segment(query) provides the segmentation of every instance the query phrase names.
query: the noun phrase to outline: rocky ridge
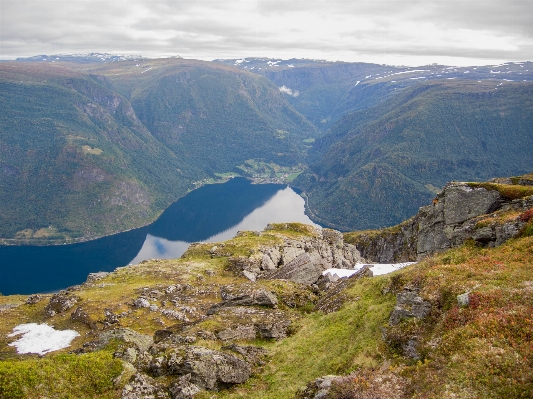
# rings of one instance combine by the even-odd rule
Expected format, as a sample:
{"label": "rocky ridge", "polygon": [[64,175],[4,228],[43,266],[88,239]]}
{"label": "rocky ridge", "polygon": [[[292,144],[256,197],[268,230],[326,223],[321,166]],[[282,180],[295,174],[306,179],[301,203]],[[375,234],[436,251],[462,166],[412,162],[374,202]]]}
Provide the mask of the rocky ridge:
{"label": "rocky ridge", "polygon": [[396,226],[376,231],[364,231],[344,234],[346,241],[355,245],[363,257],[370,261],[383,263],[419,260],[431,254],[461,245],[469,240],[483,246],[492,247],[498,246],[517,235],[527,222],[519,215],[533,206],[533,178],[528,175],[509,179],[496,179],[487,183],[450,182],[436,197],[431,205],[422,207],[415,216]]}

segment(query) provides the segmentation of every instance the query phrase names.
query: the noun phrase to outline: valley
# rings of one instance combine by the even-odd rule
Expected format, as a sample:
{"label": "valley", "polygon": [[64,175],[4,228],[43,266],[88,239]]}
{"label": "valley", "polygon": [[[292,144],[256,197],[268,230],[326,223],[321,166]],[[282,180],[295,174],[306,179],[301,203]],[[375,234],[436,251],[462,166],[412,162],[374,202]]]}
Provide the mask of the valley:
{"label": "valley", "polygon": [[84,241],[147,225],[157,218],[171,203],[196,188],[242,175],[257,183],[292,184],[306,198],[309,215],[320,223],[345,231],[390,226],[411,216],[450,180],[478,180],[530,172],[533,159],[529,149],[533,147],[532,117],[533,65],[529,62],[473,67],[451,67],[439,65],[408,67],[298,59],[288,60],[253,58],[207,62],[174,58],[155,60],[139,57],[126,60],[97,54],[66,57],[40,56],[0,64],[1,125],[0,186],[0,242],[4,244]]}

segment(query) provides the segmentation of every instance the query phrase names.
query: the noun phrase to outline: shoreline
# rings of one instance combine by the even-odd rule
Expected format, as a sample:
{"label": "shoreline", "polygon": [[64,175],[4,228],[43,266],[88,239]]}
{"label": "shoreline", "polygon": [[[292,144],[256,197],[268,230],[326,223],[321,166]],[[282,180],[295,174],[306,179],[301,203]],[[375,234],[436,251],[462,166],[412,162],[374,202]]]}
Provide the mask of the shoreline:
{"label": "shoreline", "polygon": [[187,195],[191,192],[196,190],[206,185],[215,184],[222,184],[226,183],[233,178],[243,178],[248,180],[253,184],[284,184],[291,187],[290,182],[280,182],[281,179],[262,176],[249,177],[245,176],[234,176],[226,178],[227,179],[208,183],[199,184],[195,189],[188,192],[183,196],[178,198],[163,210],[151,221],[143,225],[123,230],[115,231],[108,234],[93,236],[85,236],[77,238],[71,238],[67,239],[61,238],[52,239],[34,238],[0,238],[0,247],[47,247],[69,245],[79,244],[117,235],[148,227],[156,221],[169,206]]}

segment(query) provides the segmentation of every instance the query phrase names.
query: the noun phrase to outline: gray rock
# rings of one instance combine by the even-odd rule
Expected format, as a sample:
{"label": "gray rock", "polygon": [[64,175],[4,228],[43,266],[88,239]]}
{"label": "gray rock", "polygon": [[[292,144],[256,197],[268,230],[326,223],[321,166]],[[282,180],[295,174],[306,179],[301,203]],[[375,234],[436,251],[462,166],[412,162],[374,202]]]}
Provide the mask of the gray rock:
{"label": "gray rock", "polygon": [[250,377],[251,371],[251,365],[247,362],[233,355],[202,347],[196,346],[171,346],[158,344],[150,347],[151,359],[149,367],[150,372],[156,376],[169,375],[176,375],[180,376],[190,374],[190,382],[200,388],[209,390],[245,382]]}
{"label": "gray rock", "polygon": [[451,183],[446,188],[446,196],[444,210],[445,223],[448,225],[460,223],[477,216],[489,213],[499,208],[502,200],[500,193],[495,190],[487,190],[483,188],[472,188],[465,184],[455,184]]}
{"label": "gray rock", "polygon": [[230,350],[243,356],[246,361],[252,364],[259,366],[265,364],[265,359],[268,354],[268,350],[260,347],[250,346],[241,346],[234,344],[227,346],[221,348],[224,350]]}
{"label": "gray rock", "polygon": [[29,305],[32,305],[37,303],[41,301],[43,297],[41,295],[37,294],[33,294],[28,297],[25,303]]}
{"label": "gray rock", "polygon": [[150,307],[150,303],[146,298],[142,297],[139,298],[138,298],[133,302],[133,306],[140,308],[148,308]]}
{"label": "gray rock", "polygon": [[332,275],[328,273],[328,274],[320,276],[316,283],[319,289],[324,291],[327,290],[335,283],[340,279],[337,275]]}
{"label": "gray rock", "polygon": [[407,341],[402,347],[403,353],[405,356],[414,360],[418,360],[420,359],[420,355],[416,347],[418,343],[418,341],[417,337],[413,337],[413,338],[407,340]]}
{"label": "gray rock", "polygon": [[247,278],[249,280],[253,282],[257,281],[256,280],[256,274],[252,272],[245,270],[243,272],[243,276]]}
{"label": "gray rock", "polygon": [[217,338],[223,341],[246,340],[256,339],[256,330],[254,325],[240,325],[234,328],[229,328],[221,331],[217,334]]}
{"label": "gray rock", "polygon": [[92,283],[101,279],[109,275],[109,272],[97,272],[95,273],[90,273],[87,278],[86,281],[88,283]]}
{"label": "gray rock", "polygon": [[276,321],[260,323],[256,325],[259,335],[263,338],[274,339],[279,340],[287,337],[289,327],[292,321],[288,320],[281,319]]}
{"label": "gray rock", "polygon": [[468,292],[457,296],[457,301],[459,306],[464,307],[468,306],[469,304],[469,294]]}
{"label": "gray rock", "polygon": [[165,386],[157,382],[152,378],[142,373],[136,373],[131,379],[129,383],[125,385],[122,391],[121,399],[170,399],[170,396]]}
{"label": "gray rock", "polygon": [[75,295],[69,294],[63,292],[59,292],[61,293],[54,294],[50,300],[49,304],[44,309],[46,315],[50,317],[68,310],[74,306],[77,302],[81,301],[81,298]]}
{"label": "gray rock", "polygon": [[169,391],[172,399],[193,399],[197,393],[201,392],[200,388],[191,382],[190,381],[191,377],[190,373],[180,377],[169,386]]}
{"label": "gray rock", "polygon": [[261,270],[261,264],[262,258],[239,256],[237,257],[230,257],[228,260],[230,264],[235,270],[244,271],[248,271],[254,273],[259,273]]}
{"label": "gray rock", "polygon": [[418,294],[418,290],[414,289],[404,288],[403,292],[402,292],[397,295],[397,303],[389,319],[389,324],[394,325],[398,324],[401,320],[413,317],[420,319],[422,319],[430,313],[431,309],[431,305],[428,301],[424,301]]}
{"label": "gray rock", "polygon": [[223,286],[220,291],[223,302],[215,305],[210,308],[207,313],[208,315],[215,314],[220,308],[238,306],[257,306],[274,307],[277,305],[278,301],[274,294],[260,287],[259,288],[254,285],[246,284],[242,284],[240,285],[233,285]]}
{"label": "gray rock", "polygon": [[267,271],[271,271],[276,269],[277,268],[277,264],[274,263],[272,259],[269,255],[265,254],[262,259],[261,264],[261,269]]}
{"label": "gray rock", "polygon": [[322,272],[328,268],[326,264],[323,263],[319,260],[313,259],[309,253],[303,252],[301,254],[283,267],[268,275],[268,279],[286,279],[298,283],[311,285],[317,281],[322,274]]}
{"label": "gray rock", "polygon": [[[492,212],[513,210],[524,211],[533,206],[533,197],[511,200],[504,198],[495,190],[489,190],[480,187],[472,188],[466,183],[453,182],[445,186],[443,191],[437,195],[432,205],[422,207],[414,217],[395,227],[381,230],[378,234],[367,234],[363,233],[354,238],[353,242],[363,257],[371,261],[383,263],[406,261],[413,261],[446,249],[459,246],[471,239],[484,246],[492,247],[500,245],[517,235],[526,223],[518,218],[498,222],[496,217],[493,222],[489,216]],[[480,226],[479,221],[484,221]]]}
{"label": "gray rock", "polygon": [[136,331],[126,328],[118,328],[111,330],[100,333],[98,340],[98,349],[102,349],[104,347],[108,344],[110,340],[115,339],[131,345],[135,347],[139,352],[143,352],[147,350],[153,343],[152,337],[138,333]]}

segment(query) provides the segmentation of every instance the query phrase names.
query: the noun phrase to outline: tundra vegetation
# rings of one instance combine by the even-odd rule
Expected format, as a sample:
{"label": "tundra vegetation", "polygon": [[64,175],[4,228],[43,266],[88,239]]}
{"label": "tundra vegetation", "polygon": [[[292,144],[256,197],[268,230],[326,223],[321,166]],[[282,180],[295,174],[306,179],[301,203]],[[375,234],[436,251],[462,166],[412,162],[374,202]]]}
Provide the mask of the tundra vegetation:
{"label": "tundra vegetation", "polygon": [[[328,230],[320,234],[310,226],[295,224],[272,225],[263,232],[242,232],[233,239],[222,243],[193,245],[180,259],[147,261],[106,274],[90,276],[86,283],[54,295],[0,296],[0,310],[4,322],[0,327],[0,398],[62,397],[91,398],[127,398],[128,387],[140,378],[131,365],[152,371],[151,387],[168,386],[174,376],[169,374],[171,357],[153,358],[147,367],[139,350],[134,357],[130,350],[143,346],[112,333],[126,328],[148,337],[156,351],[178,341],[184,357],[188,348],[203,348],[251,363],[249,378],[196,391],[195,398],[302,398],[319,396],[327,398],[440,398],[444,397],[485,398],[530,397],[533,393],[533,363],[532,359],[533,311],[533,207],[502,216],[498,212],[481,215],[486,219],[498,219],[498,223],[506,223],[512,218],[519,220],[522,226],[514,237],[493,248],[471,238],[461,245],[426,257],[415,264],[388,275],[371,277],[364,275],[339,280],[321,288],[286,280],[268,279],[269,271],[256,271],[257,279],[254,283],[245,277],[267,255],[272,259],[272,248],[297,248],[293,244],[331,245],[330,249],[343,247],[338,234]],[[8,344],[15,339],[6,337],[16,325],[29,322],[48,323],[58,329],[74,329],[80,333],[69,348],[42,356],[28,354],[20,355]],[[61,310],[61,298],[69,298],[69,310]],[[259,335],[268,323],[270,335]]]}

